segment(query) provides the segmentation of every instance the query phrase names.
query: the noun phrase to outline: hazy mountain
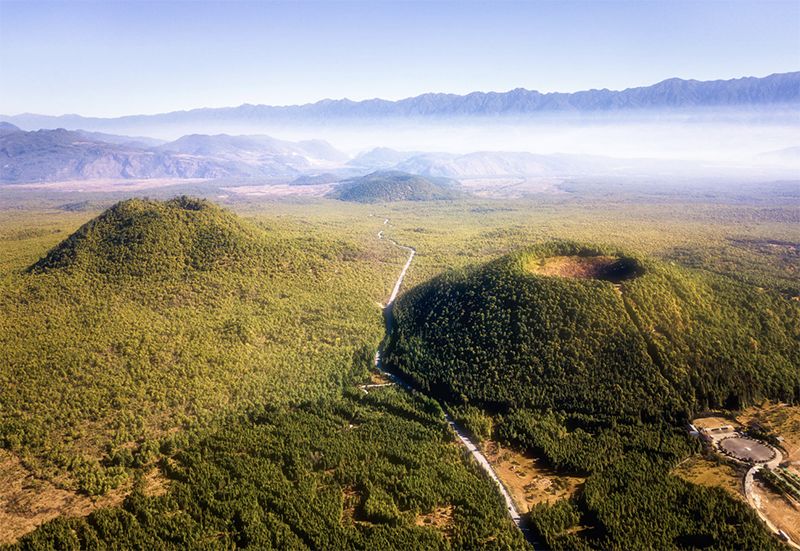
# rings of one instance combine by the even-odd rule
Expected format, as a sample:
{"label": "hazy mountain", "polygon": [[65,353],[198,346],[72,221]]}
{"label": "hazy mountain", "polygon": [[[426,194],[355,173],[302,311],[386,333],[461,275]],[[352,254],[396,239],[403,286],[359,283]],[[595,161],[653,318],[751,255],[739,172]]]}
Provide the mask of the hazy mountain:
{"label": "hazy mountain", "polygon": [[378,147],[358,155],[347,163],[352,166],[371,168],[391,168],[416,155],[420,155],[422,152],[411,152],[399,151],[385,147]]}
{"label": "hazy mountain", "polygon": [[225,165],[197,157],[173,155],[135,147],[113,144],[89,138],[82,133],[59,129],[30,132],[13,132],[0,136],[0,182],[24,182],[103,178],[150,178],[165,177],[188,178],[206,178],[239,175],[243,172],[233,165]]}
{"label": "hazy mountain", "polygon": [[794,146],[777,150],[769,151],[758,155],[756,159],[767,162],[780,164],[800,166],[800,146]]}
{"label": "hazy mountain", "polygon": [[155,147],[165,143],[165,141],[159,139],[141,136],[128,136],[104,133],[100,132],[93,132],[79,129],[75,131],[91,140],[100,141],[112,144],[142,148],[146,148]]}
{"label": "hazy mountain", "polygon": [[49,116],[30,114],[0,117],[26,129],[62,127],[101,130],[120,128],[157,128],[202,125],[215,128],[225,124],[317,121],[335,119],[351,120],[394,117],[460,117],[514,115],[554,112],[596,112],[659,109],[692,109],[696,108],[796,106],[800,101],[800,72],[772,74],[764,78],[749,77],[729,80],[701,81],[672,78],[653,85],[622,90],[595,89],[571,93],[546,93],[520,88],[506,92],[475,92],[465,95],[431,93],[396,101],[377,99],[361,101],[327,99],[312,104],[288,106],[253,105],[245,104],[238,107],[197,109],[153,115],[134,115],[116,118],[88,118],[77,115]]}
{"label": "hazy mountain", "polygon": [[309,140],[298,142],[283,141],[267,136],[254,136],[206,135],[194,134],[181,137],[177,140],[162,145],[158,148],[163,151],[257,163],[274,162],[290,165],[300,165],[340,163],[348,159],[347,155],[337,150],[327,142],[320,140]]}
{"label": "hazy mountain", "polygon": [[304,169],[322,163],[330,164],[346,157],[325,142],[314,141],[297,143],[286,142],[263,136],[188,136],[155,148],[149,148],[138,145],[135,139],[118,136],[99,135],[120,143],[111,143],[97,138],[98,134],[81,131],[53,130],[41,130],[33,132],[15,131],[13,125],[5,124],[0,128],[0,182],[26,182],[82,179],[171,178],[207,178],[261,176],[280,176],[295,177]]}
{"label": "hazy mountain", "polygon": [[397,170],[430,176],[457,178],[496,176],[537,176],[566,175],[585,172],[592,169],[607,168],[612,164],[620,162],[616,160],[574,155],[541,155],[524,152],[493,152],[477,152],[461,155],[442,153],[429,153],[413,156],[396,165]]}
{"label": "hazy mountain", "polygon": [[300,186],[309,185],[317,185],[335,183],[342,180],[343,176],[328,172],[315,174],[306,174],[299,176],[290,182],[291,184]]}
{"label": "hazy mountain", "polygon": [[18,127],[10,123],[4,122],[0,122],[0,136],[12,133],[22,131]]}

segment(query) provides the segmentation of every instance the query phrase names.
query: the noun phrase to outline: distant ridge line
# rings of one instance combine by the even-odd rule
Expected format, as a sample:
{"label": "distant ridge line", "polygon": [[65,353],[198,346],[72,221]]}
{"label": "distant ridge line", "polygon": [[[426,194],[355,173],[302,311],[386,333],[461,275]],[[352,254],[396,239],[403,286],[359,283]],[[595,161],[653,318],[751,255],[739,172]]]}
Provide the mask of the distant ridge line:
{"label": "distant ridge line", "polygon": [[528,114],[543,112],[595,112],[637,109],[676,109],[706,107],[790,105],[800,104],[800,71],[772,74],[765,77],[746,77],[724,80],[701,81],[671,78],[652,85],[621,90],[593,89],[569,93],[557,92],[542,93],[520,87],[506,92],[474,92],[464,95],[444,93],[428,93],[395,101],[376,98],[358,101],[346,99],[324,99],[314,103],[280,106],[260,104],[243,104],[237,107],[201,108],[148,115],[130,115],[119,117],[83,117],[75,114],[52,116],[27,113],[13,116],[0,115],[0,119],[24,126],[34,126],[38,123],[60,124],[67,126],[83,123],[125,122],[176,123],[202,120],[277,121],[396,117],[481,116]]}

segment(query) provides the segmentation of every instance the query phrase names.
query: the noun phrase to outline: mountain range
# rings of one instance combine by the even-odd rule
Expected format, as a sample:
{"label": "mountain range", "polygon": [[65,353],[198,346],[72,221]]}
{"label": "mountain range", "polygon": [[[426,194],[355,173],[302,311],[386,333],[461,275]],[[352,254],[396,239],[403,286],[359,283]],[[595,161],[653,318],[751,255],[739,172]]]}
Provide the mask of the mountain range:
{"label": "mountain range", "polygon": [[318,122],[322,121],[394,118],[433,118],[458,117],[514,116],[553,112],[592,113],[656,109],[661,110],[745,107],[763,108],[800,105],[800,71],[760,77],[749,77],[727,80],[702,81],[671,78],[653,85],[621,90],[595,89],[570,93],[546,93],[520,88],[505,92],[475,92],[465,95],[430,93],[397,101],[374,99],[361,101],[324,99],[313,104],[281,106],[243,104],[237,107],[205,108],[150,115],[134,115],[112,118],[94,118],[77,115],[48,116],[27,113],[13,116],[0,115],[0,119],[26,129],[63,127],[69,129],[81,128],[100,131],[157,127],[200,124],[217,128],[222,123]]}
{"label": "mountain range", "polygon": [[26,132],[8,123],[0,123],[0,182],[12,183],[88,179],[177,178],[268,177],[295,177],[310,169],[341,163],[348,158],[325,141],[313,140],[298,143],[279,140],[267,136],[189,135],[165,144],[148,138],[135,138],[61,129]]}

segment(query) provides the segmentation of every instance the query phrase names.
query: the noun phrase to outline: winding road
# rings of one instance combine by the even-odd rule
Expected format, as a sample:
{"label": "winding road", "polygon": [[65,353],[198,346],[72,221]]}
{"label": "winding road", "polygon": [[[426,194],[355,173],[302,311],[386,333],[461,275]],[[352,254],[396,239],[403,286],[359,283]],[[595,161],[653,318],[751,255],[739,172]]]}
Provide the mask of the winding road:
{"label": "winding road", "polygon": [[[757,514],[770,530],[776,534],[781,534],[781,530],[770,521],[760,509],[760,497],[754,490],[754,477],[756,473],[766,466],[771,469],[776,469],[783,460],[783,454],[775,448],[776,456],[766,464],[754,464],[747,472],[743,481],[745,495],[748,502]],[[792,540],[784,540],[786,544],[796,549],[800,549],[800,546]]]}
{"label": "winding road", "polygon": [[[525,520],[517,509],[510,495],[502,483],[488,460],[475,443],[471,440],[466,431],[445,412],[445,419],[463,445],[467,449],[478,464],[496,484],[505,501],[508,513],[512,520],[535,551],[542,551],[547,549],[541,542],[537,540],[526,525]],[[393,306],[407,272],[417,251],[412,247],[401,245],[391,239],[385,238],[383,229],[377,235],[379,240],[386,240],[396,247],[408,251],[409,255],[396,281],[388,301],[383,308],[386,327],[386,337],[384,342],[388,341],[391,333],[393,318],[392,312]],[[400,376],[384,370],[382,362],[383,356],[383,343],[376,352],[374,359],[375,368],[396,384],[408,390],[413,390],[412,385]],[[384,385],[364,385],[360,388],[366,392],[371,388]],[[382,225],[387,226],[389,219],[385,219]]]}

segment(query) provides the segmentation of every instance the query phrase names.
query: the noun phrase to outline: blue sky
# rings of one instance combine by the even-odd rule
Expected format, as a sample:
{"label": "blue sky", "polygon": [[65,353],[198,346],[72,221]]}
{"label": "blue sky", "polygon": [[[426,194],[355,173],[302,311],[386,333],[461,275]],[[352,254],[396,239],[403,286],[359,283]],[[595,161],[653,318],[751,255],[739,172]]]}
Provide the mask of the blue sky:
{"label": "blue sky", "polygon": [[26,112],[107,116],[255,103],[278,104],[306,103],[329,97],[398,99],[430,91],[462,93],[523,87],[543,91],[569,91],[603,87],[615,89],[650,84],[674,76],[704,80],[800,70],[800,1],[637,1],[453,2],[205,2],[107,1],[53,2],[0,0],[0,114]]}

